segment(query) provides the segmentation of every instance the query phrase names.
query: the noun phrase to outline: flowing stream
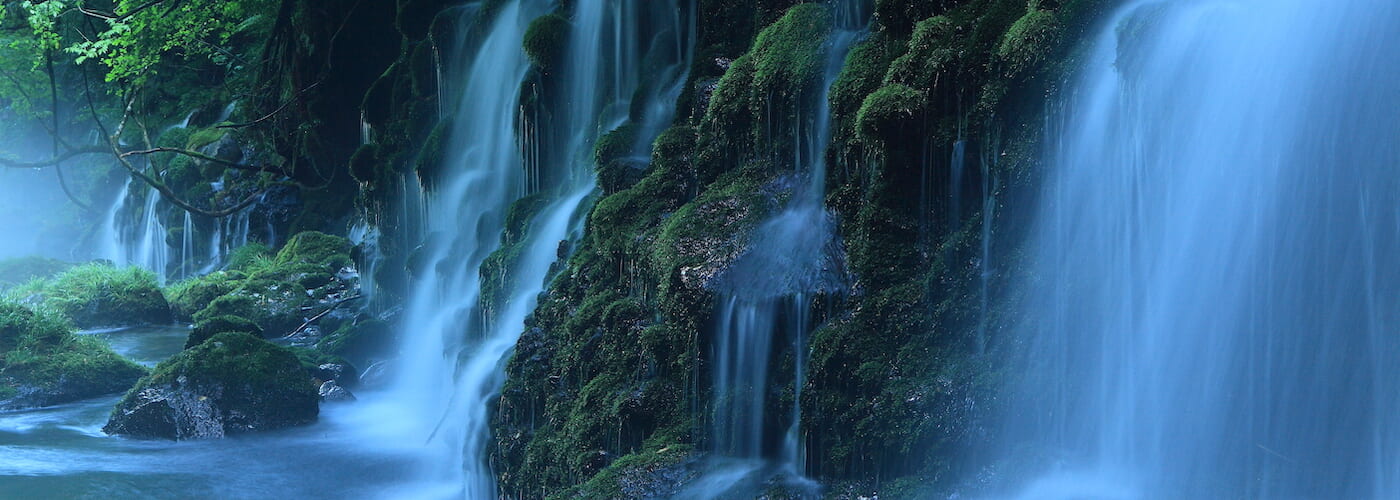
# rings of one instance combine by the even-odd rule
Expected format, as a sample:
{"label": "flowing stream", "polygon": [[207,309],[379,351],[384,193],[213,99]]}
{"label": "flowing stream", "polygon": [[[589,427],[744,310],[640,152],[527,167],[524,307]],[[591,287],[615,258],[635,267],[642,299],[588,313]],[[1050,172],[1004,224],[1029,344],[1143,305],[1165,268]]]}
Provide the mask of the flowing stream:
{"label": "flowing stream", "polygon": [[[221,440],[176,442],[135,440],[108,436],[100,431],[120,394],[46,408],[0,413],[0,498],[370,498],[395,496],[399,484],[415,465],[408,454],[385,453],[358,445],[361,430],[350,405],[323,405],[319,422],[310,426],[232,437]],[[182,350],[189,329],[181,327],[147,327],[86,333],[106,338],[116,352],[148,367]]]}
{"label": "flowing stream", "polygon": [[1037,456],[1036,465],[1019,466],[1031,480],[1010,477],[1020,498],[1400,498],[1400,355],[1400,267],[1394,259],[1400,254],[1400,70],[1400,5],[1392,0],[1198,0],[1133,2],[1121,9],[1094,42],[1062,123],[1052,128],[1051,169],[1033,225],[1030,316],[1021,333],[1028,343],[1025,381],[1007,417],[1009,456]]}

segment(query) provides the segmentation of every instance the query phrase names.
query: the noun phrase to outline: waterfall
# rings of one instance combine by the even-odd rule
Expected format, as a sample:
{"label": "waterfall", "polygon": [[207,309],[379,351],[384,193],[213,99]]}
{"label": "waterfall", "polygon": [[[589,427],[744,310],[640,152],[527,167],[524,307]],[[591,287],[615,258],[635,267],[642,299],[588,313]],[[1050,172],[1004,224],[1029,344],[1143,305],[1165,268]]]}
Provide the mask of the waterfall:
{"label": "waterfall", "polygon": [[[497,485],[486,461],[490,440],[488,411],[503,382],[503,363],[523,330],[526,316],[533,310],[563,241],[578,237],[586,204],[596,190],[592,152],[598,135],[625,122],[642,73],[641,14],[649,8],[677,8],[669,2],[645,2],[638,0],[579,0],[573,7],[566,66],[558,76],[563,109],[554,111],[561,133],[537,135],[521,122],[520,91],[529,66],[520,44],[530,21],[546,12],[547,1],[523,0],[502,5],[484,34],[467,34],[480,45],[457,49],[469,58],[456,77],[465,79],[451,135],[443,179],[430,191],[413,187],[404,195],[406,219],[422,213],[425,242],[417,252],[423,256],[405,312],[397,378],[384,403],[369,411],[393,420],[413,438],[427,444],[422,458],[436,492],[471,498],[495,498]],[[512,204],[526,195],[545,197],[543,207],[532,217],[504,287],[490,310],[484,309],[480,270],[488,257],[501,246],[506,215]],[[522,153],[540,148],[558,152],[564,165],[532,165]],[[539,137],[558,137],[559,144],[531,144]],[[469,27],[478,10],[468,8],[462,25]]]}
{"label": "waterfall", "polygon": [[[545,9],[542,1],[524,0],[503,5],[485,34],[463,34],[480,36],[480,47],[468,48],[464,37],[457,55],[468,58],[459,75],[465,78],[441,180],[434,190],[421,193],[421,209],[410,209],[423,215],[427,239],[418,251],[424,256],[406,307],[397,376],[384,411],[393,412],[383,419],[407,427],[405,434],[424,443],[425,481],[440,488],[473,498],[493,498],[491,479],[482,466],[482,455],[466,448],[470,433],[480,426],[484,408],[469,408],[464,394],[470,385],[482,385],[482,380],[463,380],[481,373],[468,373],[462,359],[500,348],[485,334],[477,303],[480,296],[479,267],[498,246],[507,208],[521,193],[522,164],[513,133],[520,87],[529,66],[520,44],[529,22]],[[464,9],[461,25],[470,26],[479,9]]]}
{"label": "waterfall", "polygon": [[139,205],[133,203],[131,188],[136,181],[128,179],[105,216],[100,234],[99,256],[119,266],[137,266],[154,272],[162,285],[169,277],[172,253],[166,239],[167,231],[158,214],[161,198],[159,192],[142,184],[144,198]]}
{"label": "waterfall", "polygon": [[[802,445],[800,403],[807,359],[807,338],[816,325],[809,315],[814,297],[841,291],[844,281],[832,256],[839,255],[835,221],[825,208],[826,152],[832,137],[829,92],[840,73],[849,50],[863,34],[868,13],[863,1],[832,1],[834,23],[825,48],[826,60],[818,98],[806,104],[812,109],[798,109],[794,133],[798,141],[792,153],[800,182],[787,206],[757,229],[748,249],[720,280],[713,346],[712,451],[718,456],[712,470],[693,484],[683,496],[687,498],[708,499],[738,495],[774,474],[803,494],[815,494],[815,483],[805,478],[805,452]],[[776,366],[791,366],[792,411],[784,416],[768,414],[775,400],[773,371]],[[789,351],[793,354],[786,364],[777,356]]]}
{"label": "waterfall", "polygon": [[1096,39],[1061,123],[1051,133],[1048,176],[1032,228],[1028,318],[1018,334],[1026,342],[1024,380],[1008,405],[1006,457],[1032,455],[1031,480],[1013,477],[1007,493],[1032,498],[1400,498],[1400,348],[1400,263],[1400,130],[1395,123],[1400,113],[1400,5],[1392,0],[1202,0],[1185,2],[1145,1],[1126,6]]}

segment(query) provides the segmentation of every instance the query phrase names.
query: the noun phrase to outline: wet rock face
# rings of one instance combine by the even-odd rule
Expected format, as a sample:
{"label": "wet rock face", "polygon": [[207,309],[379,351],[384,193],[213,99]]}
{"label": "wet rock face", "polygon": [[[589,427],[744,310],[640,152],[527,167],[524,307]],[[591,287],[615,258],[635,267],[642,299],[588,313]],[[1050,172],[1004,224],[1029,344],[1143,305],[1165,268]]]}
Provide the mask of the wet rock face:
{"label": "wet rock face", "polygon": [[221,333],[159,365],[151,376],[142,379],[117,406],[103,430],[108,433],[135,437],[179,440],[220,438],[226,435],[308,424],[317,419],[319,393],[293,353],[245,333]]}
{"label": "wet rock face", "polygon": [[344,388],[339,386],[334,380],[329,380],[321,384],[318,391],[322,401],[331,402],[342,402],[353,401],[357,399],[354,395]]}

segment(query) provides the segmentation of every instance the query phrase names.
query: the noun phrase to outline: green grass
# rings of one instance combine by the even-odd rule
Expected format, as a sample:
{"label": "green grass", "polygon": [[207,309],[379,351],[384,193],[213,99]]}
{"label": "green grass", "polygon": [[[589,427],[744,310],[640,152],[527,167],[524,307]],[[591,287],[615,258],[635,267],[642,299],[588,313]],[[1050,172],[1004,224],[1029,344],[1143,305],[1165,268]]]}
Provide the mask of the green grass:
{"label": "green grass", "polygon": [[31,309],[9,300],[0,300],[0,399],[13,397],[21,386],[53,393],[49,399],[36,402],[48,404],[123,391],[145,373],[145,369],[117,355],[98,337],[74,334],[70,323],[59,311],[44,307]]}
{"label": "green grass", "polygon": [[85,328],[105,326],[121,326],[139,324],[162,324],[170,322],[170,307],[157,282],[155,275],[149,271],[133,267],[118,268],[105,263],[91,263],[74,267],[52,278],[32,280],[10,291],[8,297],[17,300],[36,300],[68,317],[75,325]]}

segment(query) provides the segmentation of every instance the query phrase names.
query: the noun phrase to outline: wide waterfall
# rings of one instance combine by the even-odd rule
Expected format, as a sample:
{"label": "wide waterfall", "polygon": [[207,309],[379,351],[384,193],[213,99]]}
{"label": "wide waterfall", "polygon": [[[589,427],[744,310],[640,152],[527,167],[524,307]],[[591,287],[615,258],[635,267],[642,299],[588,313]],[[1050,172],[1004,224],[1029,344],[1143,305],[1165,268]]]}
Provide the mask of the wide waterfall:
{"label": "wide waterfall", "polygon": [[1021,498],[1400,498],[1400,381],[1392,372],[1400,363],[1400,263],[1400,125],[1400,57],[1400,5],[1391,0],[1200,0],[1136,2],[1122,9],[1094,42],[1061,122],[1051,128],[1050,170],[1033,224],[1030,314],[1019,332],[1027,343],[1025,380],[1008,409],[1009,455],[1038,457],[1031,482],[1008,478]]}

